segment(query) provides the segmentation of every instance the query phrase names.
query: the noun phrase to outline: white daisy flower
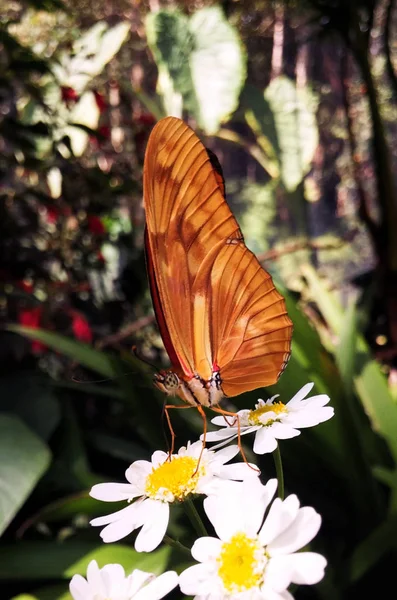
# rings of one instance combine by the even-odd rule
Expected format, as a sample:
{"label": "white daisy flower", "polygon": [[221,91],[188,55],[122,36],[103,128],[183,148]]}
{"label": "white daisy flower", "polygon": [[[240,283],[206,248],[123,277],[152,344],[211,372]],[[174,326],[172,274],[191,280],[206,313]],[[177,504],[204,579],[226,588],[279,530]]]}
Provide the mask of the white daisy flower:
{"label": "white daisy flower", "polygon": [[166,452],[157,451],[152,455],[151,462],[142,460],[134,462],[126,471],[127,483],[102,483],[93,486],[89,494],[96,499],[109,502],[137,500],[119,511],[105,516],[93,519],[90,525],[99,526],[107,525],[100,534],[104,542],[115,542],[130,534],[134,530],[142,527],[135,541],[135,550],[150,552],[160,544],[166,532],[169,520],[169,505],[174,502],[181,502],[193,494],[215,494],[224,486],[233,486],[232,480],[242,480],[248,477],[257,476],[260,472],[254,467],[242,462],[229,465],[224,465],[235,456],[239,451],[237,446],[231,446],[217,452],[206,449],[202,450],[202,442],[198,441],[180,449],[178,453],[171,456],[171,460]]}
{"label": "white daisy flower", "polygon": [[159,600],[171,591],[178,583],[178,575],[173,570],[158,576],[136,569],[129,576],[125,575],[124,568],[118,564],[109,564],[100,569],[96,561],[92,560],[89,564],[87,570],[87,579],[79,575],[74,575],[69,585],[71,595],[74,600]]}
{"label": "white daisy flower", "polygon": [[[329,396],[322,394],[307,398],[306,397],[313,387],[314,383],[308,383],[300,389],[288,403],[284,404],[278,400],[278,394],[266,401],[260,399],[253,410],[241,410],[236,413],[239,417],[241,435],[256,432],[253,449],[256,454],[263,454],[273,452],[277,447],[277,440],[293,438],[300,435],[299,428],[311,427],[330,419],[334,413],[334,408],[325,406],[330,400]],[[236,418],[216,416],[211,422],[224,428],[217,431],[207,433],[206,442],[219,442],[213,449],[222,447],[231,440],[239,437]]]}
{"label": "white daisy flower", "polygon": [[192,555],[199,563],[182,572],[179,579],[180,587],[184,594],[194,596],[196,600],[291,600],[292,596],[287,590],[290,584],[315,584],[323,578],[326,561],[323,556],[310,552],[296,552],[313,539],[320,528],[321,516],[311,507],[301,507],[295,494],[283,500],[275,498],[263,523],[264,515],[275,493],[277,482],[273,478],[264,487],[258,480],[253,478],[240,484],[237,492],[233,496],[222,494],[206,498],[204,502],[205,511],[218,537],[204,537],[197,539],[192,548]]}

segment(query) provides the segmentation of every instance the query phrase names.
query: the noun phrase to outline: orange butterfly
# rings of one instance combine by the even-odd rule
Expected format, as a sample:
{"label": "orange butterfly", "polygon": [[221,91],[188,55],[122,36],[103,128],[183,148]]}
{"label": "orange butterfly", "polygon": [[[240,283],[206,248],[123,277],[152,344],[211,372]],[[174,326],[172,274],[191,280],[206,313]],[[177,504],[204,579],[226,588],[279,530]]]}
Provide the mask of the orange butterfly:
{"label": "orange butterfly", "polygon": [[241,231],[225,199],[223,177],[215,156],[206,149],[193,131],[180,119],[168,116],[157,123],[149,137],[144,164],[144,200],[146,215],[145,245],[151,293],[160,332],[173,369],[155,375],[155,385],[167,394],[176,395],[189,404],[198,407],[204,417],[201,405],[214,408],[224,396],[235,396],[247,391],[276,383],[290,356],[292,323],[287,314],[284,299],[275,288],[270,275],[262,267],[255,256],[245,245]]}

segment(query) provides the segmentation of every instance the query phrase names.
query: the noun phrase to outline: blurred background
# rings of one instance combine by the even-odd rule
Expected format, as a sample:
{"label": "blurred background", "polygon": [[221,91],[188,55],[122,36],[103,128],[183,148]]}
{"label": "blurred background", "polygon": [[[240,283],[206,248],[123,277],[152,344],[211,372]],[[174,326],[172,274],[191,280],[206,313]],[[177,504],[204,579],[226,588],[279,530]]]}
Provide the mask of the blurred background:
{"label": "blurred background", "polygon": [[[351,0],[180,2],[125,0],[0,0],[0,311],[3,328],[0,333],[0,558],[1,599],[66,600],[69,579],[95,558],[101,566],[112,561],[154,572],[186,566],[186,557],[165,546],[148,555],[134,552],[132,535],[116,544],[104,545],[88,520],[118,508],[88,498],[89,487],[101,481],[122,481],[128,464],[167,447],[167,428],[161,415],[164,398],[151,384],[153,370],[133,356],[131,347],[160,368],[169,365],[155,321],[147,283],[143,250],[142,168],[146,141],[155,122],[169,113],[184,118],[217,155],[223,167],[228,200],[240,223],[246,240],[285,295],[294,330],[291,361],[277,385],[224,403],[229,409],[252,408],[256,400],[278,393],[285,403],[305,382],[314,381],[314,392],[329,394],[336,413],[331,421],[282,444],[287,493],[297,493],[302,503],[314,506],[323,516],[323,527],[311,546],[329,559],[326,578],[319,585],[294,591],[296,599],[350,599],[395,587],[397,528],[397,237],[396,169],[397,159],[397,1]],[[202,423],[197,411],[173,411],[178,447],[201,434]],[[189,545],[193,541],[182,510],[174,508],[169,534]],[[275,475],[272,457],[258,459],[264,480]]]}

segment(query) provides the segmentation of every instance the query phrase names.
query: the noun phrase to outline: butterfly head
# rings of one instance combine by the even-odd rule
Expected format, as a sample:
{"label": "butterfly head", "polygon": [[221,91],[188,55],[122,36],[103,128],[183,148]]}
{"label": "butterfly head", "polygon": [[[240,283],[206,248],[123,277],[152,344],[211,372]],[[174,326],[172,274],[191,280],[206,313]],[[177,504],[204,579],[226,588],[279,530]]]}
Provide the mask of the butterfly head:
{"label": "butterfly head", "polygon": [[179,388],[181,383],[179,378],[177,374],[173,371],[162,371],[155,374],[153,379],[154,385],[164,393],[168,395],[175,395]]}

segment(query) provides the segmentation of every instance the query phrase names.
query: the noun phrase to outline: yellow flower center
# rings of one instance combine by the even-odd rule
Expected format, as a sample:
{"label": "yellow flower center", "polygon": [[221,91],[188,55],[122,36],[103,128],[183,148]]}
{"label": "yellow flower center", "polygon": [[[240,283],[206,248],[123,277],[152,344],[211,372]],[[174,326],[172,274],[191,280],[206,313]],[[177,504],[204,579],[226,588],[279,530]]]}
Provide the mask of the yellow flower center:
{"label": "yellow flower center", "polygon": [[270,405],[263,405],[256,409],[251,411],[248,418],[250,425],[271,425],[275,420],[274,418],[270,418],[266,421],[264,421],[263,417],[267,412],[276,413],[276,415],[287,414],[288,412],[287,408],[281,401],[277,401]]}
{"label": "yellow flower center", "polygon": [[221,579],[225,589],[229,592],[235,593],[247,590],[261,585],[266,561],[266,557],[264,549],[262,548],[257,539],[247,537],[246,533],[237,533],[227,542],[223,543],[221,551],[217,560],[219,565],[218,574]]}
{"label": "yellow flower center", "polygon": [[204,472],[203,460],[197,470],[198,459],[188,456],[177,456],[154,468],[147,478],[145,490],[147,496],[154,499],[172,502],[176,500],[182,501],[190,494],[194,492],[199,478]]}

